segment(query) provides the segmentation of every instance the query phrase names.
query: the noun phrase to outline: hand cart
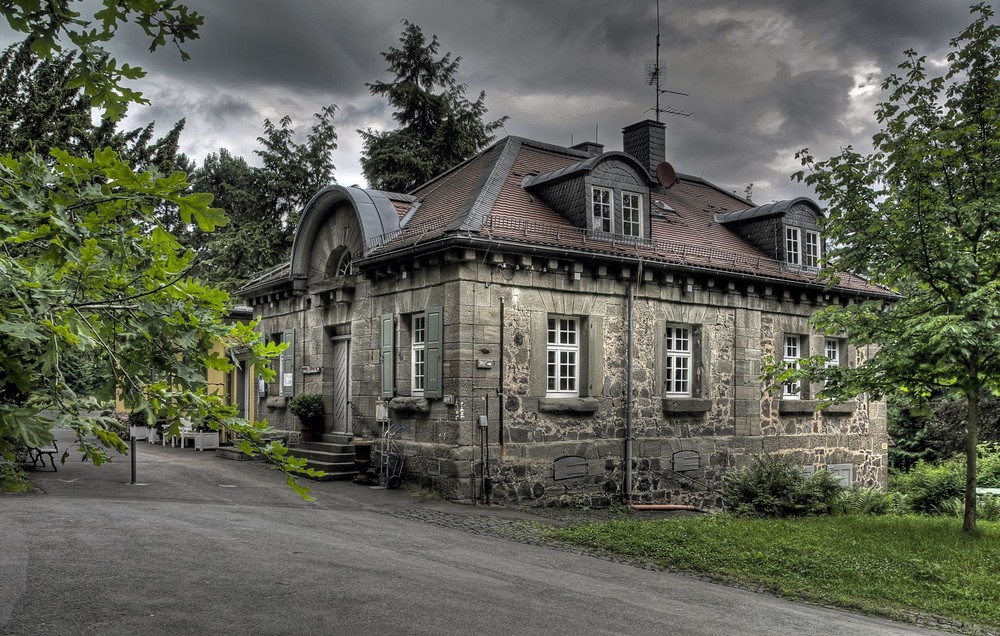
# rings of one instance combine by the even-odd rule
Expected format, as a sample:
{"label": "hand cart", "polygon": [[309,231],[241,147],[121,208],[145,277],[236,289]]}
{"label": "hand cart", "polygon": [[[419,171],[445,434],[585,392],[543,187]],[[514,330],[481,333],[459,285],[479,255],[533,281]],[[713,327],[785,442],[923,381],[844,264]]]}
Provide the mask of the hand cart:
{"label": "hand cart", "polygon": [[383,430],[379,446],[378,472],[380,485],[388,489],[398,489],[403,481],[401,477],[405,461],[405,457],[398,449],[395,443],[394,438],[405,429],[402,425],[393,425],[387,421],[382,426]]}

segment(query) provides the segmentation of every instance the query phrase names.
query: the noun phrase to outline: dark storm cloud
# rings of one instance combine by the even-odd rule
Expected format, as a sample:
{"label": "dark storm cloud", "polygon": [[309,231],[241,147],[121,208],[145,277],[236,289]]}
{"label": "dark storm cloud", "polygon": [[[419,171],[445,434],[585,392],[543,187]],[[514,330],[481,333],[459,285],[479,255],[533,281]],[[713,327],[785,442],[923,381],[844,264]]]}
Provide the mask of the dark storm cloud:
{"label": "dark storm cloud", "polygon": [[[931,0],[853,0],[846,2],[803,2],[796,0],[781,0],[780,7],[798,23],[811,26],[810,33],[818,41],[823,43],[825,49],[863,52],[884,60],[897,60],[904,49],[916,47],[925,54],[939,54],[946,49],[950,38],[956,35],[971,19],[968,8],[971,2]],[[775,6],[775,2],[750,2],[765,6]]]}
{"label": "dark storm cloud", "polygon": [[784,115],[784,120],[781,129],[783,138],[792,141],[819,134],[830,134],[838,132],[841,127],[838,121],[847,107],[847,94],[853,83],[851,78],[835,71],[817,70],[791,75],[787,65],[781,65],[779,74],[768,87],[776,110]]}
{"label": "dark storm cloud", "polygon": [[[118,59],[142,64],[151,74],[140,86],[155,106],[136,110],[135,124],[157,119],[159,130],[186,116],[185,150],[196,156],[224,146],[251,159],[264,119],[290,114],[299,133],[307,131],[312,114],[328,103],[338,104],[339,149],[334,157],[339,182],[360,182],[358,128],[392,126],[390,107],[370,94],[364,83],[388,78],[380,52],[398,44],[403,18],[420,25],[427,36],[438,34],[442,49],[462,58],[459,80],[467,84],[470,99],[485,89],[490,119],[508,114],[507,133],[563,144],[598,137],[608,150],[621,149],[620,130],[625,125],[653,116],[654,92],[646,83],[646,61],[655,57],[656,1],[488,0],[293,0],[187,0],[207,20],[199,39],[186,46],[193,60],[182,63],[171,49],[146,55],[147,44],[133,29],[112,44]],[[666,88],[690,95],[663,94],[661,103],[692,114],[689,118],[665,116],[668,156],[679,171],[698,174],[739,193],[752,180],[758,202],[804,194],[803,187],[789,181],[795,149],[808,146],[821,158],[850,143],[864,149],[875,129],[871,113],[878,96],[877,84],[900,63],[903,49],[913,47],[933,59],[943,59],[949,42],[970,20],[967,3],[935,0],[846,0],[826,3],[795,0],[660,0],[662,77]]]}
{"label": "dark storm cloud", "polygon": [[[169,49],[143,59],[144,66],[149,71],[183,78],[187,81],[227,87],[246,87],[258,84],[286,86],[296,90],[308,90],[318,87],[331,91],[350,93],[361,89],[364,81],[370,79],[370,68],[381,63],[377,49],[371,45],[373,33],[385,27],[386,20],[374,20],[364,11],[362,3],[349,3],[336,9],[332,3],[303,1],[280,3],[269,0],[194,0],[186,3],[204,16],[205,22],[198,39],[185,43],[184,48],[192,57],[185,63]],[[134,29],[127,32],[127,37],[113,43],[114,48],[140,49],[145,43],[141,33]],[[387,30],[383,41],[391,43],[396,36]]]}

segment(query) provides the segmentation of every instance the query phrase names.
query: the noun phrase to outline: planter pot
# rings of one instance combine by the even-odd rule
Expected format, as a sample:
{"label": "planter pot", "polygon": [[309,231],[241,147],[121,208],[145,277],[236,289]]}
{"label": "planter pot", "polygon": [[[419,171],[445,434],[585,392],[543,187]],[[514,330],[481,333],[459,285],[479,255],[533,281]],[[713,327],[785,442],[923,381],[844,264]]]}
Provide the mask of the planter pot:
{"label": "planter pot", "polygon": [[130,426],[130,437],[133,437],[137,440],[144,440],[149,438],[151,432],[149,427],[143,426]]}
{"label": "planter pot", "polygon": [[307,434],[311,435],[313,441],[322,441],[323,434],[325,433],[325,423],[324,418],[321,416],[315,419],[306,420],[301,422],[303,429],[303,434]]}
{"label": "planter pot", "polygon": [[358,473],[354,479],[354,483],[363,484],[369,484],[378,481],[373,479],[369,472],[372,465],[372,451],[375,444],[375,440],[369,441],[352,440],[351,445],[354,449],[355,455],[355,469]]}

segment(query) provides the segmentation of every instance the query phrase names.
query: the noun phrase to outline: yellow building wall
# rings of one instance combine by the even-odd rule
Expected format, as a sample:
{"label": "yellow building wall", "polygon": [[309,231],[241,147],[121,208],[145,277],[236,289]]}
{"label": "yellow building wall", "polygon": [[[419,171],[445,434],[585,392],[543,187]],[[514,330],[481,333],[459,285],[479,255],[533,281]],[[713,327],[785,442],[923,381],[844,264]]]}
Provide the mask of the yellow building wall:
{"label": "yellow building wall", "polygon": [[[243,365],[248,365],[244,375],[237,368],[230,371],[221,371],[213,369],[207,369],[207,389],[210,394],[216,394],[221,396],[226,404],[237,404],[240,388],[239,384],[242,377],[246,384],[245,389],[245,403],[243,417],[249,421],[255,421],[255,410],[257,386],[255,369],[246,361],[241,361]],[[128,413],[129,409],[125,405],[119,393],[116,397],[115,410],[119,413]],[[221,356],[228,355],[222,343],[216,343],[211,351]],[[222,440],[226,441],[226,434],[224,430]]]}

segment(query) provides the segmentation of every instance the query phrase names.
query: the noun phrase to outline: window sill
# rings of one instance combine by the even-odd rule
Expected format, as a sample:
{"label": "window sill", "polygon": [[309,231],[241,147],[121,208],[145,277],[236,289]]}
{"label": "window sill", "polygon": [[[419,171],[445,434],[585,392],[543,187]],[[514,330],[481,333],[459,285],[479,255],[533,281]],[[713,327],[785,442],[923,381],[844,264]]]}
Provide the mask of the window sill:
{"label": "window sill", "polygon": [[702,413],[710,411],[712,404],[711,400],[704,398],[680,397],[668,397],[662,399],[662,410],[666,413]]}
{"label": "window sill", "polygon": [[417,397],[409,396],[407,397],[396,397],[391,399],[388,404],[389,410],[399,412],[431,413],[430,402],[425,397]]}
{"label": "window sill", "polygon": [[853,400],[841,403],[831,404],[822,409],[818,409],[821,400],[783,399],[779,403],[779,413],[784,414],[795,414],[812,413],[818,410],[825,415],[850,415],[857,409],[857,402]]}
{"label": "window sill", "polygon": [[568,397],[566,398],[539,398],[538,407],[539,412],[552,413],[594,414],[598,409],[598,399],[591,397]]}

